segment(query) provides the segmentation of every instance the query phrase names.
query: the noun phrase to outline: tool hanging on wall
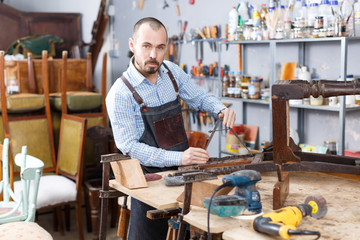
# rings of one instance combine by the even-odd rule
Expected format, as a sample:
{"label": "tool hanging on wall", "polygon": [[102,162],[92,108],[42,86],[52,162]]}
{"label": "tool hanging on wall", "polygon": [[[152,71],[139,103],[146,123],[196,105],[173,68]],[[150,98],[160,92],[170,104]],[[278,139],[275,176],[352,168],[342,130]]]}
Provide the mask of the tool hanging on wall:
{"label": "tool hanging on wall", "polygon": [[164,0],[164,2],[163,9],[168,8],[166,7],[170,7],[169,6],[166,0]]}
{"label": "tool hanging on wall", "polygon": [[174,0],[176,3],[176,8],[177,16],[180,16],[180,8],[178,2],[178,0]]}
{"label": "tool hanging on wall", "polygon": [[139,0],[138,3],[138,8],[142,10],[144,5],[145,0]]}

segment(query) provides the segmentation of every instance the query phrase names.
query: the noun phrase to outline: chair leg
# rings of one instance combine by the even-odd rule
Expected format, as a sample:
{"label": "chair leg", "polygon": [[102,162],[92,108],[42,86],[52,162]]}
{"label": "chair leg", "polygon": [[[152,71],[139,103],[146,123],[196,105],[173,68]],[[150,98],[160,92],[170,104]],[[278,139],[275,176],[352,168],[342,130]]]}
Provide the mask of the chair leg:
{"label": "chair leg", "polygon": [[62,211],[61,207],[58,207],[54,208],[54,216],[55,216],[54,220],[54,224],[56,224],[56,228],[55,226],[56,232],[58,229],[61,235],[65,235],[63,221],[62,215]]}
{"label": "chair leg", "polygon": [[67,204],[64,206],[65,214],[65,229],[68,231],[70,231],[71,220],[70,217],[70,206],[71,205]]}
{"label": "chair leg", "polygon": [[77,229],[79,236],[79,240],[84,240],[83,224],[82,221],[82,210],[81,201],[79,197],[78,198],[76,206],[76,215]]}
{"label": "chair leg", "polygon": [[112,208],[111,211],[111,218],[110,227],[113,228],[116,226],[116,222],[119,216],[119,206],[117,200],[117,198],[111,198],[110,201],[110,207]]}
{"label": "chair leg", "polygon": [[87,231],[88,233],[92,232],[91,214],[91,209],[89,201],[89,190],[86,185],[85,183],[84,186],[84,194],[86,215],[86,223]]}

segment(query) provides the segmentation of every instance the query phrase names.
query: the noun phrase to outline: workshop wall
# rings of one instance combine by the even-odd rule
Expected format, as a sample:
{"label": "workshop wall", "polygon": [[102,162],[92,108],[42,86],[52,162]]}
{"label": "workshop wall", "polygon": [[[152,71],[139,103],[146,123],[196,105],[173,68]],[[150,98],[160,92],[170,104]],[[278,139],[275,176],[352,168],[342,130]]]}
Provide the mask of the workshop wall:
{"label": "workshop wall", "polygon": [[[234,5],[236,5],[241,1],[195,0],[194,5],[190,5],[188,0],[159,0],[145,1],[142,11],[135,6],[138,1],[113,1],[115,8],[115,38],[120,40],[120,57],[112,59],[113,71],[113,82],[127,69],[129,59],[127,55],[128,51],[128,40],[131,35],[133,25],[142,17],[150,16],[155,17],[162,21],[168,29],[169,36],[178,35],[177,20],[188,21],[187,34],[193,28],[208,26],[215,24],[221,25],[223,38],[228,17],[228,13]],[[312,76],[324,79],[337,79],[340,72],[340,43],[307,44],[305,56],[307,65],[310,69]],[[321,111],[306,110],[305,117],[305,142],[314,145],[322,145],[325,139],[338,139],[338,128],[339,124],[338,113]],[[266,82],[269,78],[270,70],[269,66],[270,58],[268,45],[260,45],[247,46],[247,59],[245,59],[247,72],[255,76],[263,77]],[[247,120],[248,124],[260,126],[260,141],[269,139],[270,128],[269,123],[269,112],[267,106],[253,104],[249,107]],[[346,128],[345,149],[360,150],[360,128],[358,122],[360,111],[346,113]],[[298,61],[298,50],[297,45],[288,43],[278,47],[276,58],[277,65],[287,61]],[[348,74],[360,75],[357,58],[360,48],[359,42],[350,42],[348,56]],[[236,46],[230,46],[228,51],[222,50],[221,65],[228,64],[232,70],[237,71],[238,61]],[[188,68],[196,64],[195,49],[190,43],[182,47],[181,62],[187,64]],[[210,64],[218,59],[217,53],[211,52],[208,44],[205,43],[203,64]],[[201,83],[208,90],[218,95],[220,84],[211,82]],[[291,128],[297,129],[297,117],[296,110],[290,110],[290,124]],[[238,117],[236,122],[240,123],[242,110],[235,100],[232,108],[236,110]],[[181,16],[176,16],[176,3],[179,4]],[[261,4],[268,1],[258,0],[250,0],[251,3]],[[216,141],[210,149],[217,149]],[[170,7],[163,9],[165,1]],[[277,74],[281,73],[278,68]]]}

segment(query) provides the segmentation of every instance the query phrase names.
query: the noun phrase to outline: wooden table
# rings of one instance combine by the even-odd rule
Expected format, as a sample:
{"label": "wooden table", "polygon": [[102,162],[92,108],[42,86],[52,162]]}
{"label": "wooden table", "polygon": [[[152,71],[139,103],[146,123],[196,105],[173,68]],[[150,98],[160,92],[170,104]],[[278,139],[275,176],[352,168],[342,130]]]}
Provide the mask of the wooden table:
{"label": "wooden table", "polygon": [[[307,196],[314,194],[320,194],[327,200],[328,206],[328,214],[323,218],[318,220],[310,217],[305,217],[297,228],[307,230],[320,231],[322,236],[321,239],[334,240],[352,240],[359,239],[360,235],[360,181],[322,173],[290,172],[290,193],[285,203],[287,205],[296,205],[302,203]],[[183,190],[184,186],[176,187],[169,187],[165,186],[162,180],[148,183],[149,187],[141,189],[130,190],[122,186],[114,180],[110,181],[110,186],[116,189],[142,201],[158,209],[163,209],[172,207],[181,206],[176,200]],[[254,232],[251,228],[251,220],[239,220],[233,217],[223,218],[211,214],[210,223],[210,232],[215,233],[223,233],[222,237],[226,240],[255,239],[279,239]],[[264,212],[272,211],[272,189],[277,180],[276,173],[262,173],[262,180],[257,183],[257,188],[260,193]],[[206,217],[206,209],[192,206],[192,210],[183,219],[191,225],[205,231],[207,230]],[[290,239],[314,239],[314,236],[298,236]],[[210,181],[221,183],[221,176],[219,179]]]}

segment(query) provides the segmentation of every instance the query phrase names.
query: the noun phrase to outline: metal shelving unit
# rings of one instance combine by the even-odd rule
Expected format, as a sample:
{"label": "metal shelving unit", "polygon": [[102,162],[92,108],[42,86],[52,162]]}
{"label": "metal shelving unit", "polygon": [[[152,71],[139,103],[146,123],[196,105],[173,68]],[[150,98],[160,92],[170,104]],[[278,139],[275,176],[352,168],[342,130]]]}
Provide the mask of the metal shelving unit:
{"label": "metal shelving unit", "polygon": [[[343,82],[346,80],[348,45],[348,41],[359,41],[360,37],[333,37],[331,38],[318,38],[296,39],[273,40],[255,41],[233,41],[225,42],[223,41],[219,42],[219,66],[221,66],[221,57],[220,53],[222,45],[229,44],[229,45],[236,44],[241,44],[241,68],[243,74],[247,74],[246,69],[246,62],[242,60],[246,58],[246,50],[245,52],[246,45],[257,44],[269,44],[270,60],[270,86],[276,81],[275,77],[276,51],[277,45],[289,43],[297,43],[299,47],[298,62],[300,64],[305,65],[305,55],[306,43],[327,42],[339,42],[341,47],[340,56],[340,62],[341,66],[340,73],[340,78]],[[291,108],[296,108],[298,112],[298,129],[300,140],[301,142],[304,138],[304,120],[305,110],[310,109],[324,111],[331,111],[339,113],[339,138],[338,142],[339,150],[338,154],[343,155],[344,153],[345,131],[345,116],[346,112],[360,110],[360,107],[346,107],[345,102],[345,96],[340,96],[340,107],[303,105],[290,105]],[[225,98],[223,99],[229,99],[237,101],[242,104],[243,114],[243,123],[246,123],[247,113],[247,104],[269,104],[269,112],[270,126],[272,125],[272,110],[271,101]],[[270,136],[272,139],[272,128],[270,127]],[[221,85],[221,78],[219,83]]]}

